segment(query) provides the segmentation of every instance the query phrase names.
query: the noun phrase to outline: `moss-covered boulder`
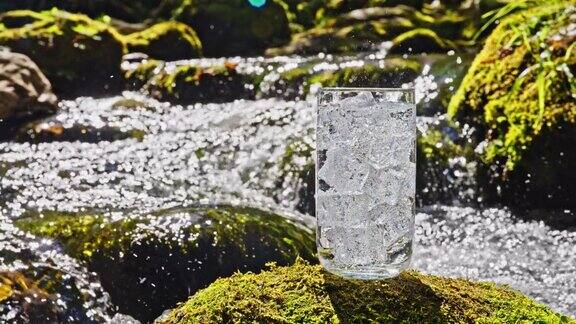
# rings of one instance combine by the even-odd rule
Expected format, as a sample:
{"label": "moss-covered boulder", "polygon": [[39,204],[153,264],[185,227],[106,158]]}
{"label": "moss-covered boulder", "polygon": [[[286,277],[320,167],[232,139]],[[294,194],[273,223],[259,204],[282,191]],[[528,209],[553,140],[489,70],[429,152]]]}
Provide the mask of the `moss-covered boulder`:
{"label": "moss-covered boulder", "polygon": [[375,64],[365,64],[359,67],[348,67],[333,71],[326,71],[315,75],[310,78],[309,84],[319,84],[325,87],[336,87],[340,86],[355,87],[399,87],[404,83],[414,80],[419,74],[422,68],[419,62],[410,60],[396,59],[389,59],[383,67]]}
{"label": "moss-covered boulder", "polygon": [[182,23],[171,21],[156,24],[144,30],[127,35],[124,39],[129,52],[141,52],[146,54],[153,58],[163,60],[169,61],[194,58],[200,57],[202,53],[202,48],[201,43],[195,31],[190,27]]}
{"label": "moss-covered boulder", "polygon": [[357,52],[377,49],[382,42],[391,39],[401,33],[409,30],[415,27],[411,20],[401,16],[395,17],[396,11],[392,11],[393,15],[385,8],[370,8],[353,12],[338,19],[330,21],[314,28],[299,33],[294,35],[290,43],[282,47],[272,48],[266,51],[266,56],[299,54],[304,55],[314,54],[322,52],[327,53],[342,53]]}
{"label": "moss-covered boulder", "polygon": [[284,7],[279,0],[258,1],[236,0],[201,0],[191,1],[183,1],[181,7],[175,11],[174,18],[191,26],[196,30],[202,42],[205,56],[259,55],[267,48],[282,45],[290,40],[290,32],[287,15]]}
{"label": "moss-covered boulder", "polygon": [[71,12],[75,12],[85,14],[93,18],[105,16],[109,16],[124,20],[129,22],[136,23],[155,18],[168,18],[172,10],[184,1],[182,0],[170,0],[166,1],[148,0],[125,1],[119,2],[116,0],[23,0],[21,1],[2,1],[0,4],[0,12],[21,9],[28,9],[36,11],[42,11],[57,8]]}
{"label": "moss-covered boulder", "polygon": [[36,235],[53,238],[61,242],[65,251],[75,257],[86,261],[90,270],[98,274],[104,288],[122,313],[126,313],[144,321],[151,321],[166,309],[171,308],[197,290],[205,287],[218,278],[228,276],[237,271],[259,271],[268,262],[273,261],[283,265],[291,264],[299,256],[309,260],[315,260],[315,241],[312,232],[278,215],[251,208],[220,206],[212,208],[204,207],[166,210],[149,215],[113,221],[98,215],[80,215],[56,213],[43,213],[43,217],[33,216],[19,220],[16,225]]}
{"label": "moss-covered boulder", "polygon": [[71,322],[94,323],[105,321],[105,319],[88,313],[84,306],[90,303],[93,296],[79,289],[73,277],[61,271],[44,266],[36,266],[18,270],[0,271],[0,321],[6,323],[54,323]]}
{"label": "moss-covered boulder", "polygon": [[433,31],[429,29],[421,28],[414,29],[399,35],[392,40],[392,46],[389,51],[392,54],[415,53],[413,54],[424,53],[434,53],[445,52],[451,49],[455,49],[456,45],[448,40],[444,40]]}
{"label": "moss-covered boulder", "polygon": [[191,299],[158,321],[164,324],[211,322],[225,323],[246,322],[311,323],[362,323],[366,322],[387,323],[510,323],[530,322],[553,323],[575,323],[572,319],[557,313],[514,290],[489,283],[477,283],[461,279],[453,279],[421,274],[415,271],[405,272],[393,279],[378,281],[352,281],[343,279],[323,271],[321,267],[299,263],[291,267],[273,267],[268,271],[257,274],[236,274],[230,278],[218,280],[207,288],[195,294]]}
{"label": "moss-covered boulder", "polygon": [[296,6],[305,12],[312,7],[316,8],[314,25],[299,28],[288,45],[278,48],[272,48],[267,51],[267,55],[310,54],[322,52],[339,53],[354,52],[378,49],[383,42],[392,42],[392,53],[445,52],[450,49],[470,46],[474,44],[473,39],[482,24],[481,13],[476,7],[456,10],[448,10],[442,5],[423,5],[424,1],[405,2],[399,3],[395,1],[364,1],[328,1],[321,5],[319,0]]}
{"label": "moss-covered boulder", "polygon": [[449,106],[449,115],[454,119],[471,125],[477,129],[477,142],[483,142],[482,146],[484,162],[492,165],[494,185],[501,187],[502,197],[508,202],[529,206],[562,208],[576,206],[572,194],[576,189],[576,154],[573,148],[576,144],[576,49],[573,45],[575,40],[573,26],[576,21],[576,9],[572,1],[554,1],[547,4],[522,11],[502,21],[487,40],[485,46],[476,58]]}
{"label": "moss-covered boulder", "polygon": [[420,63],[416,61],[397,58],[392,58],[381,61],[367,61],[363,64],[359,66],[353,66],[340,68],[336,70],[324,70],[316,71],[314,68],[318,63],[304,64],[295,68],[283,71],[278,76],[278,78],[273,80],[272,84],[266,84],[270,80],[260,83],[260,89],[264,97],[269,92],[273,95],[280,93],[287,99],[302,98],[306,97],[309,93],[312,86],[337,87],[399,87],[403,84],[412,81],[420,74],[422,67]]}
{"label": "moss-covered boulder", "polygon": [[15,52],[20,52],[30,57],[48,77],[57,93],[68,95],[87,94],[93,95],[98,93],[118,91],[123,86],[120,68],[120,63],[124,50],[124,46],[117,32],[104,23],[93,20],[81,14],[74,14],[55,9],[50,11],[36,12],[25,10],[12,11],[0,14],[0,45],[7,46]]}
{"label": "moss-covered boulder", "polygon": [[238,73],[234,64],[230,63],[206,67],[197,66],[192,64],[176,65],[162,61],[149,59],[144,61],[136,67],[126,71],[125,76],[130,88],[141,91],[157,99],[181,103],[204,102],[227,102],[239,99],[249,99],[254,97],[254,88],[250,86],[254,83],[253,77]]}
{"label": "moss-covered boulder", "polygon": [[310,1],[288,0],[283,0],[288,10],[291,23],[297,26],[296,29],[301,30],[315,26],[325,24],[332,19],[340,17],[344,15],[348,15],[355,11],[359,12],[367,9],[381,11],[382,9],[391,10],[395,10],[395,7],[400,7],[412,10],[422,8],[425,1],[419,0],[314,0]]}

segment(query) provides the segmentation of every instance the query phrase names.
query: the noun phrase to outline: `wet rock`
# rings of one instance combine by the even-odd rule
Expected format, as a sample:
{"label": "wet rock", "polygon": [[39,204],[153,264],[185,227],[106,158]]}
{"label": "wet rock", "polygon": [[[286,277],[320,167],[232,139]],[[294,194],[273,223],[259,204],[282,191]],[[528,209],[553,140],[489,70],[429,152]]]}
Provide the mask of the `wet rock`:
{"label": "wet rock", "polygon": [[489,283],[478,283],[462,279],[453,279],[421,274],[415,271],[405,272],[393,279],[378,281],[356,281],[346,280],[326,272],[319,266],[310,266],[301,262],[291,267],[273,267],[268,271],[257,274],[235,274],[231,278],[221,279],[196,294],[184,304],[159,321],[164,324],[189,323],[208,321],[219,322],[249,321],[260,322],[312,322],[317,323],[396,322],[478,322],[482,323],[532,321],[554,322],[571,321],[568,317],[557,313],[514,290]]}
{"label": "wet rock", "polygon": [[474,150],[474,146],[468,142],[468,137],[473,130],[468,129],[464,130],[446,120],[445,115],[429,124],[418,125],[417,149],[417,176],[416,180],[417,188],[416,193],[418,205],[425,206],[438,203],[454,204],[463,203],[470,205],[481,205],[486,194],[483,182],[486,176],[483,163],[479,162],[480,158]]}
{"label": "wet rock", "polygon": [[185,24],[173,21],[159,23],[141,31],[127,35],[124,39],[129,52],[141,52],[146,54],[155,59],[165,60],[170,61],[200,57],[202,53],[202,48],[200,40],[193,29]]}
{"label": "wet rock", "polygon": [[150,104],[140,100],[129,98],[122,98],[112,103],[112,108],[119,109],[139,109],[154,110],[154,109]]}
{"label": "wet rock", "polygon": [[50,83],[32,60],[23,54],[13,53],[0,50],[0,120],[9,118],[24,119],[31,117],[45,115],[53,113],[57,110],[57,99],[52,91]]}
{"label": "wet rock", "polygon": [[[426,10],[422,9],[422,2],[412,4],[413,6],[391,2],[377,3],[370,1],[356,1],[351,5],[352,1],[339,1],[329,3],[317,9],[317,20],[311,27],[307,27],[295,34],[288,45],[278,48],[269,49],[266,55],[314,54],[322,52],[335,53],[355,52],[378,49],[387,48],[386,42],[392,42],[392,53],[406,54],[411,47],[413,53],[430,52],[440,52],[455,48],[457,44],[462,47],[473,45],[473,38],[482,23],[481,14],[478,8],[456,11],[447,11],[441,6],[425,6]],[[335,3],[349,9],[332,11],[328,9]]]}
{"label": "wet rock", "polygon": [[193,27],[197,32],[202,42],[205,56],[212,56],[257,55],[263,53],[266,48],[281,45],[289,41],[290,37],[290,31],[286,12],[280,1],[276,0],[263,1],[261,6],[251,5],[250,1],[240,0],[200,0],[198,1],[183,1],[182,6],[176,10],[175,18]]}
{"label": "wet rock", "polygon": [[315,170],[314,149],[311,137],[307,137],[300,140],[294,141],[288,145],[284,154],[279,162],[279,167],[282,173],[277,181],[278,188],[284,188],[282,195],[290,194],[290,200],[297,201],[296,208],[299,212],[315,215]]}
{"label": "wet rock", "polygon": [[272,48],[266,51],[266,55],[270,56],[299,54],[306,55],[320,53],[342,53],[366,51],[378,49],[382,42],[414,27],[410,20],[402,18],[388,18],[381,20],[365,21],[343,26],[339,25],[333,26],[329,24],[314,28],[310,30],[294,35],[291,41],[288,45],[277,48]]}
{"label": "wet rock", "polygon": [[[337,87],[399,87],[403,84],[413,81],[419,74],[422,69],[420,63],[416,61],[395,58],[379,61],[368,61],[356,66],[344,66],[337,69],[331,69],[317,70],[315,64],[308,65],[304,64],[298,67],[284,71],[269,85],[260,84],[260,96],[281,95],[286,99],[304,98],[309,94],[312,86]],[[265,87],[269,91],[264,91]]]}
{"label": "wet rock", "polygon": [[220,206],[215,208],[203,207],[166,210],[154,214],[112,221],[97,215],[76,215],[57,213],[44,213],[44,217],[30,217],[18,221],[17,226],[39,236],[51,237],[59,241],[70,255],[86,261],[90,270],[97,272],[104,288],[122,313],[129,314],[142,321],[151,321],[166,309],[171,308],[197,290],[206,286],[219,277],[229,276],[236,271],[259,271],[268,262],[273,261],[283,265],[292,264],[298,255],[308,260],[314,260],[315,247],[314,236],[310,231],[289,221],[281,216],[251,208]]}
{"label": "wet rock", "polygon": [[421,69],[421,65],[415,61],[399,59],[388,59],[383,67],[370,64],[365,64],[359,67],[350,67],[339,69],[335,71],[326,71],[313,76],[307,81],[311,84],[320,84],[326,87],[335,87],[339,86],[356,87],[399,87],[403,84],[412,81],[418,76]]}
{"label": "wet rock", "polygon": [[105,318],[94,318],[88,314],[83,305],[92,297],[78,288],[73,277],[59,270],[44,266],[26,268],[16,271],[0,271],[0,321],[16,323],[51,323],[72,322],[95,323],[105,320]]}
{"label": "wet rock", "polygon": [[227,63],[205,67],[193,64],[175,65],[156,60],[146,60],[133,69],[127,70],[125,76],[130,87],[141,91],[157,99],[180,103],[207,102],[228,102],[238,99],[249,99],[254,97],[254,87],[250,87],[254,82],[254,77],[237,73],[235,64]]}
{"label": "wet rock", "polygon": [[291,23],[298,25],[300,30],[306,29],[315,26],[324,24],[334,18],[338,19],[346,15],[355,16],[357,15],[364,16],[364,12],[382,11],[395,12],[406,9],[413,12],[417,9],[421,8],[425,1],[417,0],[410,1],[394,0],[355,0],[333,1],[308,1],[304,2],[295,0],[284,0],[288,7]]}
{"label": "wet rock", "polygon": [[456,45],[449,41],[441,39],[434,31],[427,29],[419,28],[400,34],[392,40],[392,46],[389,51],[390,54],[401,54],[410,53],[414,54],[425,53],[439,53],[446,52],[451,49],[456,49]]}
{"label": "wet rock", "polygon": [[115,314],[109,323],[110,324],[141,324],[141,322],[128,315],[120,314]]}
{"label": "wet rock", "polygon": [[473,63],[458,91],[451,101],[448,113],[454,119],[478,129],[475,139],[484,161],[490,166],[493,200],[501,200],[509,204],[522,207],[553,208],[574,208],[576,203],[571,194],[576,190],[576,175],[573,171],[576,166],[576,157],[572,148],[576,145],[575,139],[576,107],[574,76],[576,69],[576,56],[567,53],[574,50],[573,44],[576,36],[573,27],[576,20],[576,10],[573,5],[556,3],[522,11],[502,21],[487,40],[486,44]]}
{"label": "wet rock", "polygon": [[50,11],[36,12],[26,10],[10,11],[0,15],[0,44],[27,55],[35,62],[46,75],[51,82],[56,93],[67,96],[116,92],[123,86],[120,69],[120,65],[124,47],[117,32],[106,24],[89,18],[80,14],[74,14],[55,9]]}
{"label": "wet rock", "polygon": [[97,143],[103,141],[114,141],[132,138],[141,141],[147,133],[140,129],[122,130],[120,128],[110,126],[96,127],[89,125],[74,124],[73,126],[65,125],[56,120],[49,119],[44,121],[30,123],[18,129],[10,139],[19,142],[39,143],[62,142],[72,142]]}

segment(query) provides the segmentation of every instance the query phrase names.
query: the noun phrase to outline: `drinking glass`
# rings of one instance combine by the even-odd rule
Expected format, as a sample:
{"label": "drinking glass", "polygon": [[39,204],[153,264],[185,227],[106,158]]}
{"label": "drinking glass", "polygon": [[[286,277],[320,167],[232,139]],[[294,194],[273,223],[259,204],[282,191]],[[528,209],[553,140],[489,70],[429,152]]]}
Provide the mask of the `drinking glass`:
{"label": "drinking glass", "polygon": [[410,265],[414,232],[415,185],[416,163],[416,112],[413,89],[347,88],[323,88],[317,95],[317,135],[316,188],[317,245],[320,262],[329,271],[344,277],[360,279],[378,279],[394,277]]}

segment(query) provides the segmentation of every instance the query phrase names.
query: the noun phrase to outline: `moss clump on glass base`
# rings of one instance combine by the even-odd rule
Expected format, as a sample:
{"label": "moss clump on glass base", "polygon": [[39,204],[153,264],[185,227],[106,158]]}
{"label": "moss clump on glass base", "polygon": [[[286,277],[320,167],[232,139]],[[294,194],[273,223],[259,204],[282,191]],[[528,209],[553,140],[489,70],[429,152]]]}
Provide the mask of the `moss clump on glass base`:
{"label": "moss clump on glass base", "polygon": [[[576,1],[550,1],[549,3],[525,10],[504,19],[489,37],[484,47],[475,59],[457,92],[450,102],[448,113],[453,119],[469,124],[477,129],[477,143],[485,141],[482,151],[484,162],[493,166],[491,173],[502,190],[504,201],[522,203],[535,203],[539,207],[566,208],[575,206],[575,202],[570,192],[576,191],[576,154],[573,149],[576,144],[576,77],[576,48],[569,30],[576,20]],[[542,192],[548,193],[543,198]]]}
{"label": "moss clump on glass base", "polygon": [[312,266],[299,262],[291,267],[280,267],[272,266],[270,270],[257,274],[236,274],[229,278],[218,280],[207,288],[198,292],[188,301],[158,321],[163,324],[215,322],[221,323],[244,322],[311,323],[351,323],[366,322],[389,323],[511,323],[528,322],[557,323],[576,323],[571,319],[557,313],[514,290],[489,283],[477,283],[461,279],[453,279],[421,274],[415,271],[405,272],[396,278],[383,281],[354,281],[346,280],[325,272],[320,266]]}
{"label": "moss clump on glass base", "polygon": [[60,242],[69,255],[86,261],[89,269],[99,275],[102,285],[122,313],[129,314],[142,321],[151,321],[166,309],[171,308],[199,289],[205,287],[218,278],[228,276],[237,271],[260,271],[267,262],[273,261],[283,265],[291,264],[299,256],[311,261],[315,260],[315,242],[313,233],[279,215],[252,208],[220,206],[216,208],[206,207],[171,209],[144,216],[129,217],[114,221],[99,215],[44,212],[42,217],[35,215],[17,221],[17,226],[39,236],[53,238]]}

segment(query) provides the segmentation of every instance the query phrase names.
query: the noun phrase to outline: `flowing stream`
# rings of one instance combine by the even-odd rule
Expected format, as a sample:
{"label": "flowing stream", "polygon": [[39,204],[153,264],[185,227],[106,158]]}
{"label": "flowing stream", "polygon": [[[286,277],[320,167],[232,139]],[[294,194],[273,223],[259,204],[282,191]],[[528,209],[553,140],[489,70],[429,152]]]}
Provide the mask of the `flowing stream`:
{"label": "flowing stream", "polygon": [[[284,170],[280,161],[290,143],[301,142],[314,147],[315,112],[311,100],[288,101],[280,98],[235,101],[230,103],[181,106],[160,102],[135,92],[125,92],[122,97],[99,98],[83,97],[61,103],[61,111],[39,127],[47,129],[59,125],[58,133],[76,130],[82,140],[71,142],[54,141],[0,142],[0,266],[2,270],[24,268],[23,258],[70,274],[79,290],[98,296],[98,302],[83,306],[101,318],[109,317],[109,302],[96,277],[75,260],[63,254],[59,246],[50,240],[36,238],[20,231],[12,225],[12,220],[29,210],[54,210],[75,212],[98,210],[115,217],[148,212],[161,208],[223,202],[283,210],[311,224],[314,219],[297,211],[298,197],[302,182]],[[428,273],[492,281],[510,285],[564,313],[576,315],[576,229],[555,230],[538,221],[522,221],[506,209],[464,207],[456,203],[451,206],[435,205],[420,208],[416,220],[416,242],[413,266]],[[262,69],[276,71],[316,61],[325,66],[332,64],[319,57],[277,58],[273,61],[236,58],[240,68],[257,72]],[[415,80],[420,103],[434,101],[442,84],[452,87],[452,77],[432,75],[427,65],[423,75]],[[378,53],[370,57],[340,58],[337,64],[362,64],[363,60],[379,60]],[[435,122],[439,117],[420,117],[420,124]],[[138,103],[136,109],[121,106],[127,100]],[[306,157],[295,158],[293,163],[303,165],[308,162]],[[447,57],[454,62],[461,59],[455,55]]]}

